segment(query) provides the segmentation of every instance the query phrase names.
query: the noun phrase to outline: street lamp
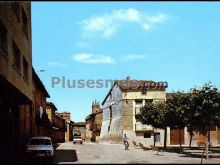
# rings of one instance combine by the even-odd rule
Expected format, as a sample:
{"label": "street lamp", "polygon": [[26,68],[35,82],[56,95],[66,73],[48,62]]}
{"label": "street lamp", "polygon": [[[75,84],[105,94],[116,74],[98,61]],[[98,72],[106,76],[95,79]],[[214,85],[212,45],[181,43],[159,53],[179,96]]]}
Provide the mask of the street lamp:
{"label": "street lamp", "polygon": [[37,72],[44,72],[45,70],[46,69],[41,69]]}

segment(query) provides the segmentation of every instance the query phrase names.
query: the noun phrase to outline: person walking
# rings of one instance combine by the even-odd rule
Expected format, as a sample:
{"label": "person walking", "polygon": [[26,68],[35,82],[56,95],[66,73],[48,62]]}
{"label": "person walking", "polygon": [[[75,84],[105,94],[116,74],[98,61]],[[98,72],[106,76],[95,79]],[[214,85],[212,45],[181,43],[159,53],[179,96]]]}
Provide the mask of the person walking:
{"label": "person walking", "polygon": [[124,134],[124,140],[125,150],[130,150],[128,149],[129,145],[128,138],[126,134]]}

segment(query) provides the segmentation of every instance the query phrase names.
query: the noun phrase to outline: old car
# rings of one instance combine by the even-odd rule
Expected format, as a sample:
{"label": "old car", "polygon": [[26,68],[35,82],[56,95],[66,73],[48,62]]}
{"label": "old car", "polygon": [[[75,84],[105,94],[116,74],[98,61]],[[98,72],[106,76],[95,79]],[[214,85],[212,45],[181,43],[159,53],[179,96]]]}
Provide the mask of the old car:
{"label": "old car", "polygon": [[41,136],[39,137],[31,137],[28,142],[26,151],[28,155],[29,156],[34,157],[32,156],[37,157],[35,156],[40,157],[46,157],[53,158],[54,154],[54,149],[51,138],[49,137]]}
{"label": "old car", "polygon": [[73,138],[73,144],[78,143],[83,144],[83,140],[80,132],[76,133],[74,133]]}

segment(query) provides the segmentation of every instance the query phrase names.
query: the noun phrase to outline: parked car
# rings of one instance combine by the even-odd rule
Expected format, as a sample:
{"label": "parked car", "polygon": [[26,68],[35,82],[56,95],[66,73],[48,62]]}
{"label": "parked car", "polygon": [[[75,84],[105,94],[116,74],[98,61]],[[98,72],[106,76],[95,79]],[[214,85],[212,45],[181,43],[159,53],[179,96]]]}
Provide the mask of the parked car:
{"label": "parked car", "polygon": [[73,137],[73,144],[78,143],[83,144],[83,140],[81,134],[82,133],[75,133]]}
{"label": "parked car", "polygon": [[48,157],[52,158],[54,155],[54,149],[51,138],[49,137],[31,137],[28,142],[27,146],[27,150],[26,151],[28,155],[32,157],[35,156],[44,157]]}

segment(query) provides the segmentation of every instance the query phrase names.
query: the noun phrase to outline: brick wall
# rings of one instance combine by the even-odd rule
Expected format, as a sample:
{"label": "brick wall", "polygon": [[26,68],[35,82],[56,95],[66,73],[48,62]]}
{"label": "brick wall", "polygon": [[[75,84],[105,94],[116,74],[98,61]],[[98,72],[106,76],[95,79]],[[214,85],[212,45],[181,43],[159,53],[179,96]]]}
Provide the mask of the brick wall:
{"label": "brick wall", "polygon": [[[13,149],[16,156],[8,161],[15,161],[15,157],[17,157],[24,151],[27,140],[31,135],[32,128],[30,123],[32,122],[31,117],[32,113],[31,111],[32,89],[32,58],[31,23],[31,6],[30,2],[17,2],[18,6],[17,10],[18,16],[16,15],[15,10],[12,6],[13,2],[0,2],[0,32],[4,39],[1,39],[0,48],[0,77],[3,77],[4,79],[0,88],[6,91],[5,95],[1,92],[0,94],[3,99],[8,101],[4,101],[6,105],[4,106],[13,116],[13,120],[9,120],[6,122],[10,123],[10,127],[5,126],[7,130],[13,133],[5,135],[7,139],[11,139],[11,143],[3,142],[9,146],[12,144],[17,147],[8,148],[5,152],[8,157]],[[20,70],[15,68],[15,56],[18,53],[14,53],[14,44],[20,50]],[[22,16],[26,15],[27,27],[27,36],[22,28],[23,22]],[[25,65],[27,61],[28,66],[26,69]],[[0,109],[2,112],[2,108],[0,105]]]}
{"label": "brick wall", "polygon": [[31,109],[30,105],[20,105],[19,109],[20,115],[19,114],[20,118],[20,127],[19,125],[20,133],[20,141],[21,139],[20,144],[22,149],[25,149],[25,145],[27,144],[28,140],[31,136],[32,130],[31,126],[32,118],[31,113]]}
{"label": "brick wall", "polygon": [[[22,93],[31,100],[32,98],[32,94],[31,90],[32,86],[32,57],[31,24],[31,9],[30,11],[31,6],[30,2],[19,2],[19,8],[20,22],[18,19],[12,7],[12,2],[0,2],[0,20],[5,28],[7,29],[7,50],[5,54],[3,51],[0,51],[0,74],[2,75]],[[21,64],[21,71],[19,72],[14,66],[14,59],[13,46],[12,42],[14,41],[18,47],[19,48],[21,57],[20,56]],[[22,10],[26,13],[28,25],[28,36],[27,38],[22,28],[23,21],[22,20]],[[25,58],[28,63],[28,82],[24,77],[23,58]]]}

